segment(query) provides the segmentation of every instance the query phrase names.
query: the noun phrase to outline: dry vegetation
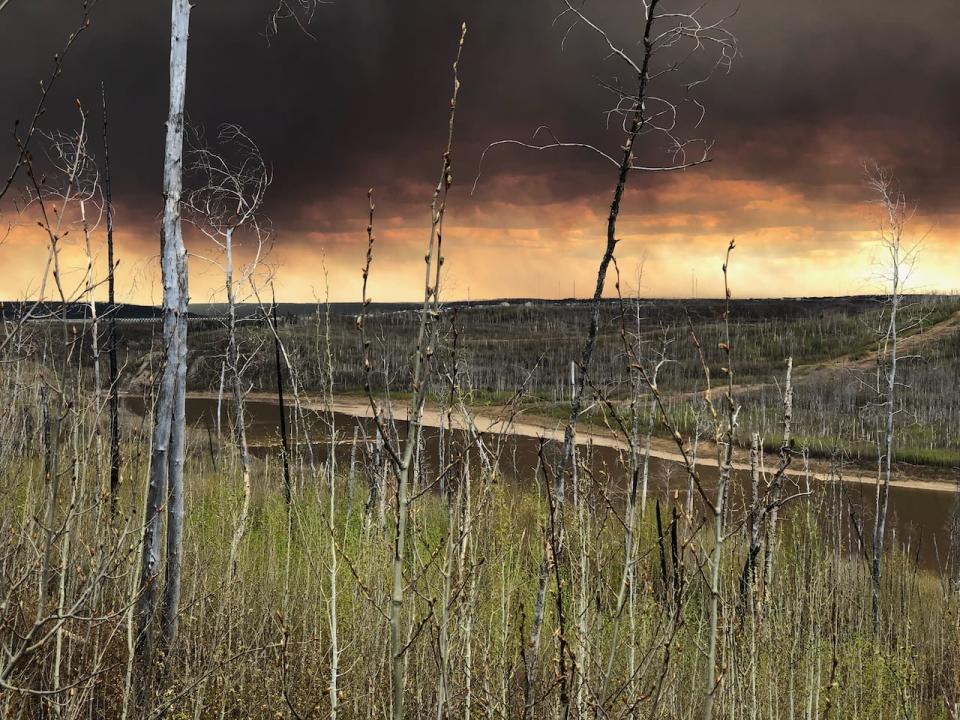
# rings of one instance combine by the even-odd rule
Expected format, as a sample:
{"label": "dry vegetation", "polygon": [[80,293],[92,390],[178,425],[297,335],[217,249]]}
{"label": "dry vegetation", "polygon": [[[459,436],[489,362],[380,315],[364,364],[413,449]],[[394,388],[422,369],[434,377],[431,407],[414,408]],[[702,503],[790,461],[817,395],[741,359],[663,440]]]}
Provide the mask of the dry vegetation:
{"label": "dry vegetation", "polygon": [[[332,519],[327,513],[327,491],[308,474],[299,478],[307,485],[287,512],[278,462],[257,463],[250,528],[239,556],[236,574],[230,574],[229,548],[241,502],[238,457],[222,458],[217,468],[204,461],[203,439],[199,437],[188,462],[181,643],[165,692],[149,705],[176,717],[321,717],[329,715],[330,629],[328,581],[331,519],[339,565],[340,711],[344,717],[379,717],[389,713],[387,613],[392,549],[391,526],[365,511],[373,466],[366,461],[337,472],[339,501]],[[793,515],[776,551],[774,576],[758,592],[754,611],[741,607],[739,583],[747,546],[739,531],[724,550],[718,717],[946,717],[957,692],[958,596],[916,566],[907,552],[891,551],[885,573],[883,627],[876,635],[871,629],[869,568],[847,549],[851,529],[841,488],[833,487]],[[413,505],[409,565],[411,591],[403,606],[411,644],[406,652],[408,713],[416,718],[437,715],[442,671],[449,715],[499,718],[523,715],[523,669],[540,552],[539,526],[548,511],[544,488],[518,491],[474,469],[475,478],[459,478],[444,494],[426,493]],[[638,529],[635,575],[614,650],[613,628],[623,555],[622,487],[581,474],[578,504],[568,518],[568,556],[559,568],[567,621],[569,693],[581,716],[699,717],[707,624],[703,546],[696,531],[702,520],[661,498],[662,544],[652,500]],[[57,560],[47,579],[55,608],[61,583],[70,610],[104,565],[106,577],[28,661],[3,679],[9,688],[77,687],[45,697],[7,689],[2,698],[9,717],[69,716],[121,717],[127,702],[128,614],[137,533],[115,532],[98,512],[95,478],[85,474],[64,481],[58,523],[67,526],[53,541]],[[49,489],[38,464],[3,480],[3,496],[17,498],[4,509],[4,573],[21,581],[5,606],[3,631],[8,638],[26,634],[34,620],[39,572],[35,551],[46,543],[32,517],[47,507]],[[540,651],[535,717],[553,717],[561,700],[556,666],[559,643],[557,615],[548,613]],[[143,477],[144,459],[131,444],[127,475]],[[465,553],[459,529],[466,511],[472,542]],[[441,670],[438,644],[443,634],[449,654]],[[34,456],[43,452],[37,437],[24,452]],[[431,474],[417,480],[418,488],[434,481]]]}

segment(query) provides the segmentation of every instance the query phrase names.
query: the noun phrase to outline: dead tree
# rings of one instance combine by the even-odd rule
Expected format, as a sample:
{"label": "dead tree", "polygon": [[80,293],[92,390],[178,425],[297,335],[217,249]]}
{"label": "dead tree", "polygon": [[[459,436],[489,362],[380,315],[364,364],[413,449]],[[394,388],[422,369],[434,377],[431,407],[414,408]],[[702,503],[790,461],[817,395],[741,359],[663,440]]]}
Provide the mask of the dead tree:
{"label": "dead tree", "polygon": [[374,396],[373,367],[369,352],[370,344],[366,332],[366,311],[371,301],[367,293],[374,241],[373,225],[374,209],[371,190],[368,195],[369,203],[368,245],[365,265],[363,270],[362,309],[357,321],[364,355],[365,389],[377,429],[384,441],[384,448],[396,479],[395,517],[389,622],[390,628],[390,659],[392,694],[391,716],[396,720],[404,718],[405,654],[406,646],[402,631],[402,615],[405,596],[405,547],[414,455],[420,435],[423,410],[430,385],[430,378],[439,337],[440,292],[441,272],[444,259],[442,252],[443,228],[448,194],[452,183],[452,153],[456,111],[460,88],[458,69],[466,33],[466,23],[462,24],[453,69],[453,90],[451,98],[446,146],[442,156],[440,177],[434,191],[431,206],[431,222],[425,257],[424,297],[419,316],[416,345],[412,360],[410,384],[412,395],[407,416],[407,429],[402,443],[393,441],[387,427],[383,409]]}
{"label": "dead tree", "polygon": [[[609,268],[619,242],[617,226],[630,173],[680,171],[708,162],[711,143],[703,139],[682,139],[683,128],[682,111],[693,108],[692,129],[698,128],[706,112],[693,91],[719,71],[728,71],[737,52],[736,38],[724,27],[724,18],[707,22],[703,18],[705,3],[692,11],[668,0],[643,0],[644,22],[638,53],[634,53],[632,44],[615,42],[611,33],[588,17],[579,4],[564,0],[563,9],[556,21],[570,22],[565,35],[582,26],[595,35],[609,56],[622,65],[630,84],[602,83],[614,96],[615,103],[606,116],[617,121],[623,135],[619,151],[607,152],[592,143],[563,141],[545,125],[536,130],[533,143],[511,139],[493,142],[484,152],[501,145],[515,145],[534,150],[571,149],[587,150],[616,168],[616,180],[606,224],[606,242],[597,273],[588,333],[579,358],[580,371],[564,433],[564,445],[553,474],[553,513],[549,526],[556,528],[556,546],[561,558],[563,549],[564,486],[568,460],[574,456],[577,424],[584,405],[584,398],[600,323],[600,309]],[[529,646],[538,648],[549,573],[549,545],[545,542]],[[637,162],[640,141],[647,135],[656,135],[667,142],[671,160],[663,165]],[[534,685],[537,657],[529,653],[524,686],[526,719],[532,715],[536,694]],[[706,68],[696,68],[688,62],[704,49],[713,52]],[[694,77],[671,87],[668,81],[693,68]],[[537,137],[544,134],[549,140],[537,144]]]}
{"label": "dead tree", "polygon": [[904,232],[911,215],[905,196],[895,185],[892,172],[875,166],[868,173],[868,185],[883,213],[879,230],[881,244],[886,255],[884,278],[888,285],[885,316],[886,326],[880,332],[877,360],[877,386],[883,412],[879,443],[879,460],[874,531],[871,564],[873,622],[875,632],[879,627],[882,559],[895,447],[895,420],[897,413],[899,314],[903,298],[904,286],[917,248],[904,247]]}
{"label": "dead tree", "polygon": [[753,609],[757,582],[757,569],[759,556],[766,542],[766,552],[762,580],[764,588],[769,589],[772,578],[779,510],[787,502],[799,496],[783,497],[783,481],[792,459],[792,417],[793,399],[792,374],[793,362],[788,357],[783,399],[782,436],[779,465],[769,482],[761,483],[762,469],[762,444],[759,434],[754,431],[751,435],[750,464],[751,472],[751,501],[746,524],[749,535],[748,553],[741,574],[739,587],[741,610]]}
{"label": "dead tree", "polygon": [[[46,80],[40,83],[40,95],[31,117],[27,123],[16,122],[12,133],[16,151],[16,156],[9,174],[0,185],[0,202],[13,186],[21,170],[26,170],[28,174],[32,171],[32,158],[30,147],[39,131],[40,120],[45,114],[51,91],[62,75],[67,56],[72,50],[80,35],[90,27],[91,12],[96,0],[84,0],[80,3],[81,11],[79,22],[75,29],[69,34],[63,48],[53,56],[53,68]],[[41,288],[37,298],[25,311],[20,313],[14,326],[8,329],[0,343],[0,354],[18,337],[23,326],[35,313],[43,301],[43,291],[46,287],[52,264],[48,261],[42,273]],[[29,185],[36,189],[38,185],[34,178],[29,178]]]}
{"label": "dead tree", "polygon": [[118,390],[119,374],[117,352],[117,312],[115,290],[116,261],[114,253],[112,188],[109,155],[107,105],[105,86],[101,84],[103,123],[104,168],[104,196],[108,257],[108,291],[109,337],[108,341],[109,375],[109,383],[108,396],[109,400],[110,468],[109,492],[112,512],[117,512],[121,461],[119,435],[119,399]]}
{"label": "dead tree", "polygon": [[719,483],[712,498],[704,487],[691,453],[666,408],[663,396],[656,384],[652,382],[649,371],[639,362],[635,363],[641,378],[653,396],[662,422],[678,449],[692,485],[697,491],[713,518],[713,543],[708,559],[709,621],[703,694],[702,717],[706,720],[713,718],[716,695],[724,678],[722,668],[718,668],[717,658],[720,635],[720,578],[723,556],[723,548],[729,536],[725,528],[728,494],[733,472],[733,450],[740,409],[734,398],[734,377],[730,322],[730,304],[731,294],[728,271],[731,253],[736,247],[732,239],[728,246],[723,266],[725,298],[723,316],[722,338],[719,344],[724,360],[722,371],[726,379],[722,407],[714,402],[710,368],[702,345],[690,321],[690,337],[699,360],[705,381],[703,400],[713,428],[713,440],[716,446]]}
{"label": "dead tree", "polygon": [[[188,172],[197,180],[197,186],[187,194],[184,204],[194,225],[222,252],[227,311],[228,336],[225,365],[229,377],[234,409],[235,431],[239,447],[243,488],[243,502],[230,547],[229,574],[235,574],[238,551],[246,529],[251,496],[249,448],[247,442],[243,374],[244,364],[238,340],[237,291],[245,282],[250,286],[263,254],[267,233],[259,216],[266,191],[272,180],[272,173],[264,161],[257,145],[241,127],[227,123],[218,131],[217,144],[224,149],[224,154],[206,144],[198,133],[195,145],[188,153]],[[235,280],[235,256],[237,236],[242,233],[252,240],[251,257],[241,272],[241,277]]]}
{"label": "dead tree", "polygon": [[793,365],[793,357],[788,357],[787,366],[783,395],[783,416],[782,423],[783,435],[781,443],[779,465],[775,475],[770,485],[771,505],[769,509],[769,516],[766,527],[766,547],[765,566],[763,575],[764,593],[768,591],[773,578],[773,569],[779,514],[779,509],[783,501],[783,479],[792,458],[794,440],[792,435],[793,423],[793,383],[792,379]]}
{"label": "dead tree", "polygon": [[[95,306],[91,306],[94,286],[90,234],[99,223],[99,219],[92,221],[87,212],[88,207],[96,205],[99,213],[101,193],[99,173],[88,149],[87,125],[88,117],[78,100],[76,104],[81,118],[79,130],[74,133],[55,132],[43,135],[49,142],[46,152],[53,178],[49,178],[40,172],[30,155],[27,160],[27,174],[30,184],[27,190],[27,207],[34,206],[39,217],[38,224],[47,236],[49,251],[47,262],[41,280],[35,305],[46,298],[48,281],[51,280],[60,304],[59,311],[63,333],[63,352],[60,371],[61,379],[66,382],[67,367],[73,348],[67,326],[67,309],[69,305],[82,302],[88,306],[96,332],[96,317]],[[82,288],[71,288],[66,285],[61,258],[61,248],[70,232],[71,223],[78,225],[84,238],[85,251],[88,259],[84,282]],[[96,355],[96,339],[92,345]]]}
{"label": "dead tree", "polygon": [[[185,432],[185,399],[188,290],[187,255],[183,239],[181,214],[182,168],[188,38],[191,0],[171,0],[171,47],[169,63],[170,93],[164,153],[163,189],[164,205],[160,237],[163,292],[162,310],[164,363],[154,409],[154,422],[136,611],[137,627],[135,654],[139,700],[147,703],[155,661],[154,622],[158,607],[158,593],[163,586],[162,635],[165,651],[172,649],[177,635],[179,609],[183,519],[183,475]],[[166,508],[167,534],[165,575],[161,578],[161,511]]]}
{"label": "dead tree", "polygon": [[[84,386],[83,341],[68,331],[67,307],[81,305],[87,306],[96,338],[92,237],[98,225],[101,205],[99,175],[88,148],[87,115],[77,102],[81,122],[76,132],[46,134],[49,171],[40,171],[31,153],[24,162],[29,184],[26,209],[32,211],[49,245],[49,257],[37,302],[46,302],[47,274],[53,279],[62,323],[62,342],[49,370],[39,359],[43,372],[38,389],[42,483],[35,497],[27,480],[23,486],[20,532],[4,533],[2,586],[0,608],[7,610],[0,639],[0,693],[10,711],[8,698],[41,699],[50,703],[57,718],[80,714],[81,694],[73,691],[104,671],[103,657],[90,657],[91,663],[76,662],[74,640],[105,622],[117,627],[122,615],[102,588],[112,579],[123,574],[124,549],[131,540],[123,531],[87,544],[83,528],[98,527],[101,511],[99,478],[88,484],[83,482],[87,459],[94,456],[93,466],[99,471],[99,423],[102,407],[95,383],[92,403]],[[87,265],[82,282],[73,288],[66,284],[60,259],[61,247],[73,228],[80,228]],[[30,478],[31,462],[18,467],[18,479]],[[93,340],[94,378],[98,348]],[[21,714],[25,714],[29,705],[21,705]],[[93,418],[89,431],[85,420]]]}
{"label": "dead tree", "polygon": [[[614,416],[629,449],[628,477],[630,478],[623,518],[624,528],[624,560],[614,614],[610,649],[599,695],[602,701],[607,699],[607,689],[617,651],[621,619],[636,590],[635,554],[637,543],[638,508],[641,520],[645,513],[649,475],[649,463],[657,410],[658,377],[663,366],[670,362],[667,351],[671,341],[665,329],[659,350],[651,353],[651,358],[647,364],[641,364],[640,351],[641,338],[640,326],[639,278],[635,308],[636,335],[630,339],[626,326],[626,309],[621,291],[619,266],[614,258],[615,286],[620,306],[620,325],[619,332],[624,352],[631,368],[631,409],[629,426],[621,419],[615,407],[607,402],[610,413]],[[640,421],[641,417],[641,388],[645,384],[652,391],[649,400],[649,412],[641,455]],[[657,502],[657,523],[661,521]],[[662,532],[658,526],[658,536],[662,542]]]}
{"label": "dead tree", "polygon": [[723,546],[726,539],[724,522],[726,517],[729,486],[732,478],[733,462],[733,451],[740,407],[734,399],[734,378],[730,326],[730,304],[731,294],[728,271],[731,254],[736,245],[731,239],[723,266],[725,301],[723,317],[724,339],[720,346],[726,362],[723,369],[727,379],[723,411],[717,412],[708,396],[708,408],[714,421],[719,470],[719,481],[712,509],[714,525],[714,544],[711,550],[709,564],[710,575],[709,580],[709,627],[703,720],[711,720],[717,692],[723,678],[717,667],[717,647],[720,631],[719,625],[720,607],[720,579]]}
{"label": "dead tree", "polygon": [[270,312],[270,320],[274,336],[275,368],[279,414],[279,423],[281,439],[281,456],[284,484],[284,496],[286,504],[289,508],[293,498],[291,477],[289,461],[289,442],[286,415],[286,408],[284,395],[281,345],[277,315],[275,293],[272,297]]}

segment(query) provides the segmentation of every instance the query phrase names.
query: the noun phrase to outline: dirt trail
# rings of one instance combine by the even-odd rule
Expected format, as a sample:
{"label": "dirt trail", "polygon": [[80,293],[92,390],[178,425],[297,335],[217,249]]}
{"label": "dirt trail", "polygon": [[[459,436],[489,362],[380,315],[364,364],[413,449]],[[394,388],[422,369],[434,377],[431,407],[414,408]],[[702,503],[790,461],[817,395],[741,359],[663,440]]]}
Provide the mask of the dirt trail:
{"label": "dirt trail", "polygon": [[[506,414],[506,408],[494,406],[471,410],[475,427],[482,433],[505,433],[523,437],[562,441],[564,436],[564,422],[519,412],[511,420]],[[953,493],[957,487],[948,479],[934,480],[900,477],[891,481],[891,487],[917,490]],[[581,427],[577,432],[578,444],[590,442],[597,446],[626,450],[628,445],[612,433],[598,429]],[[363,397],[345,395],[337,398],[332,405],[334,412],[360,418],[373,418],[369,402]],[[683,464],[683,459],[675,445],[669,440],[653,437],[651,448],[651,457]],[[718,467],[718,463],[714,445],[701,441],[702,451],[698,460],[698,466]],[[435,428],[446,420],[436,407],[424,407],[423,422],[425,426]],[[844,474],[845,483],[876,485],[876,476],[857,474]],[[822,462],[810,461],[811,478],[822,481],[827,479],[827,469]],[[276,402],[276,396],[268,393],[250,393],[247,399],[272,403]],[[305,399],[301,402],[305,410],[322,411],[326,408],[321,402]],[[801,468],[792,465],[786,472],[788,477],[802,478],[804,474]],[[201,398],[216,398],[216,393],[188,393],[188,397]],[[454,414],[454,424],[463,430],[466,421],[458,414]],[[734,469],[749,471],[748,463],[734,462]],[[402,421],[405,405],[397,403],[397,419]]]}
{"label": "dirt trail", "polygon": [[[866,370],[876,366],[876,357],[874,353],[864,351],[856,354],[846,354],[815,363],[793,366],[793,382],[804,381],[820,375],[828,375],[841,370]],[[960,310],[946,319],[929,327],[900,338],[898,342],[898,355],[902,356],[910,354],[925,344],[942,339],[955,332],[960,332]],[[735,385],[734,394],[739,396],[746,395],[765,389],[778,387],[774,381]],[[701,390],[671,394],[668,398],[673,399],[692,398],[703,394]],[[714,387],[714,396],[723,392],[723,387]]]}

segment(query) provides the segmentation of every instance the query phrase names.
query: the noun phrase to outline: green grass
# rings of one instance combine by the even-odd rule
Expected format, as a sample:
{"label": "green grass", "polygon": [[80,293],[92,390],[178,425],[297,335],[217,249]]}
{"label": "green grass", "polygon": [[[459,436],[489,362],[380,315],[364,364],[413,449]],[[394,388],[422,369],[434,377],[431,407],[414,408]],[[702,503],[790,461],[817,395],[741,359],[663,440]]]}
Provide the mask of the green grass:
{"label": "green grass", "polygon": [[[384,527],[364,514],[366,479],[355,477],[353,503],[346,501],[348,478],[338,476],[336,512],[329,518],[326,477],[298,474],[299,491],[291,509],[282,501],[277,467],[256,462],[251,516],[234,576],[228,568],[229,547],[242,497],[234,458],[224,454],[216,471],[199,451],[189,462],[181,632],[177,663],[170,668],[168,697],[176,697],[172,717],[226,713],[226,717],[283,715],[292,703],[300,715],[329,713],[331,524],[334,529],[343,717],[381,716],[389,687],[387,631],[393,528],[390,502]],[[835,718],[903,717],[945,718],[943,701],[958,668],[957,594],[944,594],[938,578],[914,567],[911,559],[892,548],[885,561],[881,631],[871,631],[868,569],[841,549],[834,519],[846,519],[843,507],[831,508],[827,497],[784,513],[763,615],[743,615],[737,584],[746,552],[741,534],[733,533],[723,550],[720,656],[725,672],[717,696],[720,716],[753,710],[761,717],[782,716],[812,701],[822,717],[829,697]],[[709,594],[702,565],[713,544],[695,518],[679,520],[680,563],[674,568],[666,541],[668,578],[662,577],[652,499],[638,529],[633,600],[617,622],[616,599],[623,567],[623,491],[600,478],[581,477],[581,507],[567,505],[565,554],[560,561],[560,596],[551,576],[536,681],[545,698],[533,716],[550,717],[559,698],[556,682],[558,634],[566,636],[586,687],[597,693],[613,650],[608,686],[630,686],[631,657],[652,659],[638,671],[634,694],[608,704],[607,713],[618,713],[647,694],[663,673],[663,693],[655,710],[649,697],[639,707],[661,718],[697,718],[704,693],[704,647]],[[407,695],[412,717],[436,714],[438,632],[446,626],[450,649],[451,699],[463,710],[469,618],[473,715],[514,716],[521,710],[523,653],[527,653],[548,509],[544,486],[532,473],[524,487],[499,483],[473,469],[469,548],[463,555],[457,542],[461,515],[435,492],[426,492],[413,504],[405,563],[404,625],[409,633]],[[113,716],[120,711],[126,641],[123,632],[110,638],[98,624],[96,634],[120,663],[92,681],[99,708]],[[0,513],[7,528],[27,521],[43,498],[38,468],[31,468],[32,490]],[[88,627],[78,619],[68,625],[72,673],[80,673],[89,660]],[[99,531],[89,514],[76,526],[74,547],[87,547]],[[123,581],[97,599],[99,611],[125,605]],[[682,577],[678,625],[673,625],[673,573]],[[6,468],[2,488],[13,488],[25,482]],[[40,654],[29,672],[49,668],[50,655]],[[26,582],[20,591],[26,603],[36,584]],[[557,599],[563,602],[566,624],[558,625]],[[88,561],[82,553],[73,561],[80,572]],[[661,497],[669,524],[670,500]],[[121,565],[121,577],[134,571]]]}

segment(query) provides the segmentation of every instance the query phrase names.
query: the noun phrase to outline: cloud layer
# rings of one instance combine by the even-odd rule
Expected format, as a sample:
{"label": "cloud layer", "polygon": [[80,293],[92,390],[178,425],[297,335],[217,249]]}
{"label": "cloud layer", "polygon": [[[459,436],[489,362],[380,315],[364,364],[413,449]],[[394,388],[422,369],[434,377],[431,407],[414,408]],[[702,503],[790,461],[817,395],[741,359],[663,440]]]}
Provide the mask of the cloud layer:
{"label": "cloud layer", "polygon": [[[454,156],[455,180],[446,235],[449,292],[461,296],[586,294],[602,246],[612,169],[588,153],[529,151],[501,146],[487,155],[477,193],[469,193],[485,145],[503,137],[530,138],[537,127],[548,123],[557,135],[616,151],[621,138],[604,124],[611,96],[594,81],[624,75],[593,34],[578,27],[565,38],[557,0],[339,1],[319,7],[307,36],[290,26],[269,42],[262,36],[271,2],[200,1],[193,11],[187,105],[192,122],[211,129],[223,122],[239,122],[256,139],[276,173],[266,210],[277,232],[271,259],[277,266],[278,290],[285,300],[307,300],[323,292],[325,264],[333,299],[356,299],[365,238],[366,188],[375,186],[378,206],[374,293],[382,300],[416,297],[431,194],[444,141],[451,62],[461,19],[469,22]],[[960,209],[954,176],[960,158],[958,53],[951,31],[960,24],[960,6],[949,0],[925,0],[915,6],[859,0],[794,2],[745,0],[728,23],[741,48],[733,70],[697,90],[708,112],[695,133],[715,142],[712,164],[681,173],[635,176],[626,200],[621,228],[621,267],[645,266],[642,291],[654,295],[684,295],[717,293],[720,256],[729,237],[738,237],[739,296],[871,291],[874,232],[878,219],[863,184],[862,162],[869,158],[892,167],[919,210],[913,226],[918,236],[932,228],[914,280],[921,287],[946,289],[960,286]],[[93,26],[78,43],[43,121],[46,129],[76,127],[75,97],[99,120],[99,84],[104,81],[111,104],[111,151],[122,256],[131,273],[121,285],[132,299],[152,300],[165,105],[168,19],[166,3],[102,2],[94,8]],[[1,123],[28,117],[42,79],[77,14],[73,0],[15,0],[0,16],[0,84],[5,100]],[[42,238],[25,227],[12,232],[1,249],[0,295],[26,294],[43,260]],[[592,0],[586,7],[623,47],[635,48],[642,25],[635,2]],[[194,298],[206,300],[218,285],[217,274],[198,258],[211,252],[194,237]],[[662,137],[651,135],[639,151],[643,162],[669,162]],[[9,166],[13,146],[0,141],[0,170]],[[720,2],[708,10],[717,18],[732,8]],[[661,93],[677,92],[666,77]]]}

